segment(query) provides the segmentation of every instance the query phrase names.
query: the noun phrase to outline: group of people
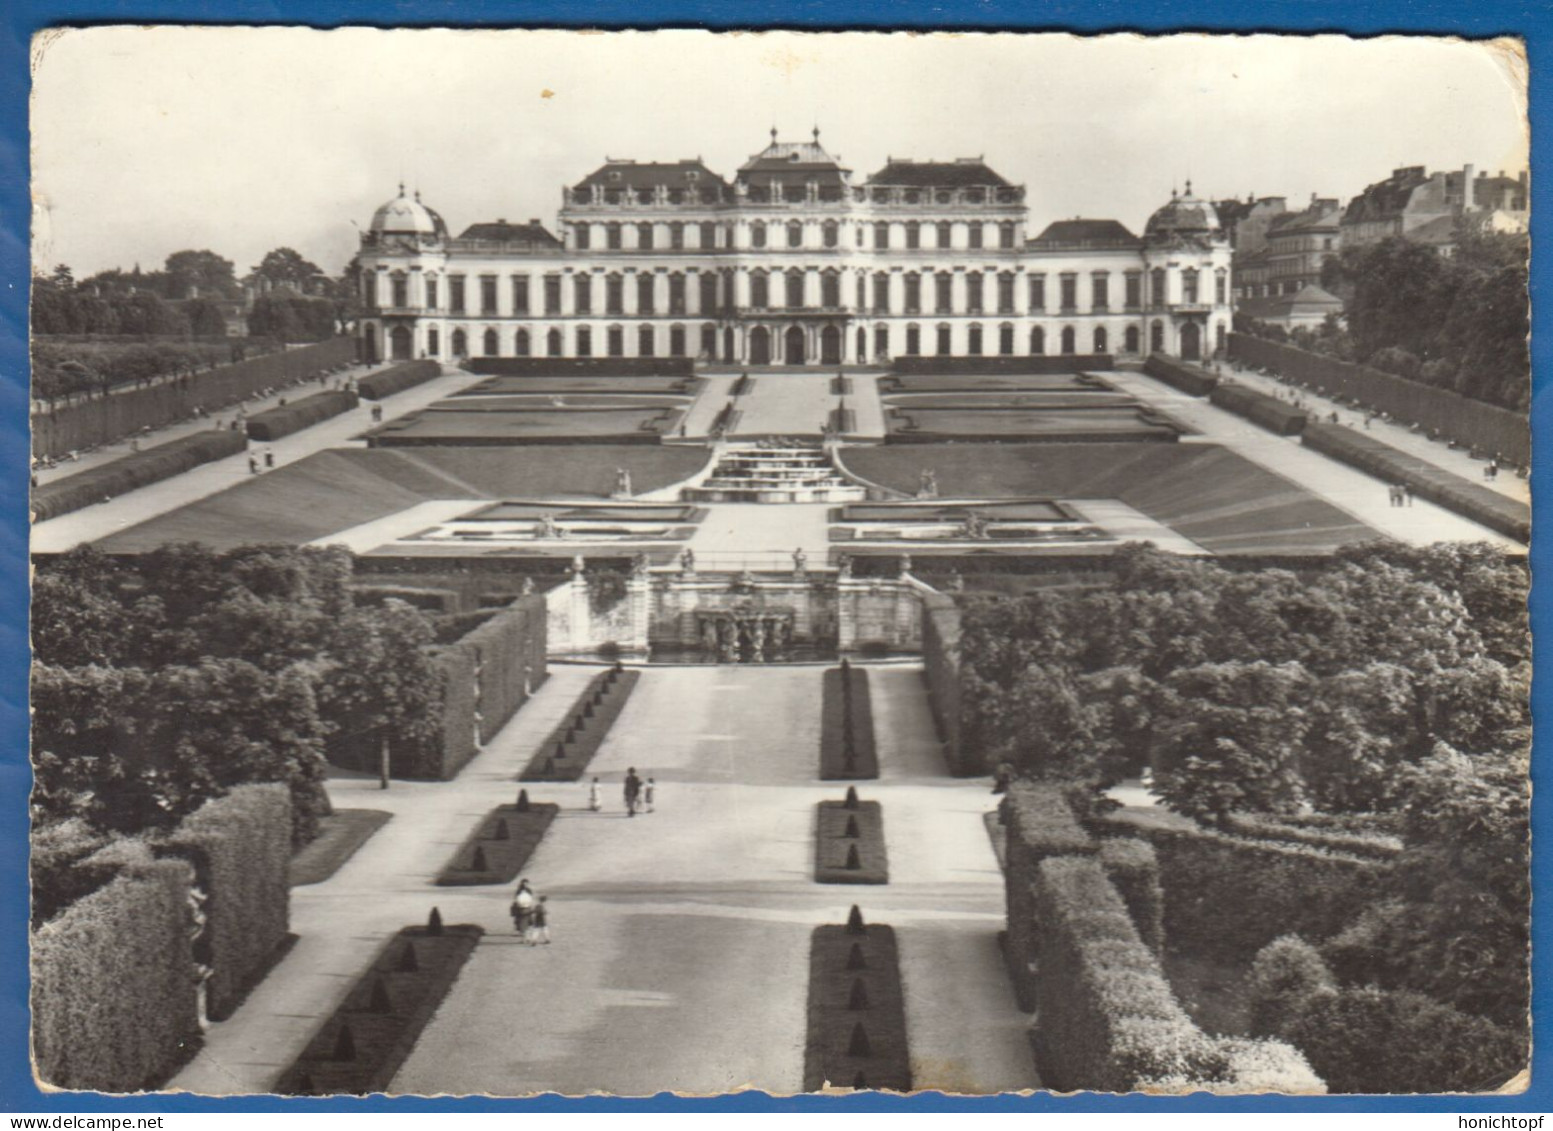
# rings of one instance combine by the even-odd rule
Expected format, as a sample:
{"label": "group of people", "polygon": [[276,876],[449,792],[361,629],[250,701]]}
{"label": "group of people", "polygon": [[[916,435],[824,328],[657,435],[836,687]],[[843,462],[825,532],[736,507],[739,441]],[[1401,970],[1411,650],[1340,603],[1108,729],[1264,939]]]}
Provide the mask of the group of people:
{"label": "group of people", "polygon": [[[644,782],[634,767],[630,767],[624,780],[623,787],[624,801],[628,816],[634,817],[639,810],[648,813],[654,812],[655,802],[655,780],[649,776]],[[595,776],[590,783],[589,792],[589,810],[596,812],[602,811],[603,806],[601,780]]]}
{"label": "group of people", "polygon": [[251,451],[247,454],[250,473],[256,475],[261,472],[261,453],[263,469],[273,469],[275,465],[275,457],[272,448],[266,447],[260,453]]}
{"label": "group of people", "polygon": [[1394,507],[1413,506],[1413,491],[1410,485],[1402,484],[1394,484],[1389,486],[1390,505]]}
{"label": "group of people", "polygon": [[525,946],[548,945],[551,941],[549,929],[546,896],[535,894],[527,878],[522,878],[519,884],[509,909],[514,924],[515,932]]}

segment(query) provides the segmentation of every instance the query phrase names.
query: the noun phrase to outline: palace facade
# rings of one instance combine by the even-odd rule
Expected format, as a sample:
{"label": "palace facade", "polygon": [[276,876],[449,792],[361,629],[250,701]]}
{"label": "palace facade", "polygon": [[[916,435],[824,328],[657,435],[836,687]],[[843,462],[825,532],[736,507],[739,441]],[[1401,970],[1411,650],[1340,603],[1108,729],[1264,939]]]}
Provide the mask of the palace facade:
{"label": "palace facade", "polygon": [[515,356],[586,357],[682,357],[738,365],[829,365],[883,363],[900,356],[995,356],[1166,352],[1194,360],[1223,347],[1231,317],[1231,247],[1211,203],[1177,193],[1149,219],[1141,239],[1115,220],[1063,219],[1030,236],[1026,190],[1005,180],[979,158],[942,162],[891,161],[860,184],[818,141],[786,142],[773,139],[728,181],[697,159],[662,164],[613,159],[563,192],[556,236],[538,221],[476,223],[454,238],[440,215],[405,191],[376,211],[352,266],[361,288],[363,351],[370,358]]}

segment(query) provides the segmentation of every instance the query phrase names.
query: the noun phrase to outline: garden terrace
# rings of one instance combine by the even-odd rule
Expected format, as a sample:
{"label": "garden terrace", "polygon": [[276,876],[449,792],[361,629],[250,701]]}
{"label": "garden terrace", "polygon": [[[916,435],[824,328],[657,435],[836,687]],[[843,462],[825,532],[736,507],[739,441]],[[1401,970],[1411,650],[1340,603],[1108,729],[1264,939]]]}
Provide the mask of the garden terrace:
{"label": "garden terrace", "polygon": [[862,668],[847,664],[842,667],[828,669],[823,673],[820,775],[821,780],[864,780],[878,778],[879,768],[869,690],[868,672]]}
{"label": "garden terrace", "polygon": [[889,925],[864,924],[855,906],[849,924],[818,926],[811,937],[807,1035],[804,1062],[804,1090],[811,1092],[827,1087],[910,1092],[912,1079],[897,945],[894,930]]}
{"label": "garden terrace", "polygon": [[1148,409],[1129,407],[1068,408],[1043,410],[1036,408],[1004,408],[996,412],[962,406],[953,408],[889,407],[886,412],[887,443],[904,444],[984,441],[990,438],[1069,443],[1125,441],[1176,442],[1184,429],[1161,413]]}
{"label": "garden terrace", "polygon": [[438,886],[457,886],[507,884],[515,879],[541,841],[559,809],[556,803],[528,801],[527,790],[522,790],[516,803],[497,807],[479,821],[466,840],[443,869],[437,880]]}
{"label": "garden terrace", "polygon": [[337,449],[321,452],[105,538],[96,545],[107,552],[142,552],[173,541],[197,541],[221,550],[262,541],[298,544],[321,540],[350,528],[387,517],[426,501],[451,499],[492,500],[541,497],[559,500],[608,499],[616,487],[615,467],[627,469],[637,493],[656,490],[689,477],[706,464],[706,451],[687,447],[634,445],[615,447]]}
{"label": "garden terrace", "polygon": [[987,373],[969,374],[890,374],[877,378],[877,389],[881,395],[891,396],[899,394],[956,394],[979,393],[1014,394],[1026,393],[1053,394],[1090,394],[1114,392],[1104,381],[1087,373],[1062,371],[1036,374]]}
{"label": "garden terrace", "polygon": [[859,801],[850,789],[846,801],[818,801],[815,830],[815,880],[819,883],[860,884],[888,884],[888,862],[882,823],[882,811],[879,801]]}
{"label": "garden terrace", "polygon": [[931,410],[984,411],[1037,410],[1046,411],[1132,407],[1138,404],[1137,399],[1125,393],[1106,391],[1040,392],[990,392],[966,391],[895,394],[884,397],[887,406],[904,410]]}
{"label": "garden terrace", "polygon": [[199,432],[33,488],[31,495],[32,521],[40,522],[114,498],[140,487],[168,479],[207,463],[246,451],[246,439],[242,434],[231,430]]}
{"label": "garden terrace", "polygon": [[434,908],[432,925],[405,928],[394,935],[298,1058],[280,1077],[273,1090],[280,1095],[361,1095],[385,1091],[484,934],[482,927],[470,925],[443,926]]}
{"label": "garden terrace", "polygon": [[687,377],[633,377],[545,375],[489,377],[455,394],[449,399],[455,402],[459,398],[510,394],[556,396],[619,394],[630,394],[635,397],[652,396],[693,396],[702,384],[700,380]]}
{"label": "garden terrace", "polygon": [[1034,445],[969,443],[952,445],[887,446],[849,449],[844,457],[847,472],[909,500],[917,493],[923,468],[934,470],[942,496],[992,499],[1038,495],[1069,499],[1117,499],[1214,554],[1326,554],[1343,545],[1377,538],[1374,530],[1294,483],[1220,446],[1208,444],[1132,444]]}
{"label": "garden terrace", "polygon": [[600,443],[604,444],[654,444],[676,428],[683,413],[675,408],[611,408],[607,407],[512,411],[459,411],[452,408],[411,414],[366,433],[371,447]]}
{"label": "garden terrace", "polygon": [[318,836],[293,854],[289,869],[289,882],[291,887],[306,886],[324,882],[332,877],[394,814],[383,810],[338,808],[319,820]]}
{"label": "garden terrace", "polygon": [[896,358],[891,365],[897,375],[1002,374],[1067,374],[1085,370],[1107,370],[1113,368],[1113,357],[1105,354],[1093,355],[1066,354],[1000,357],[971,356],[963,357],[921,356]]}
{"label": "garden terrace", "polygon": [[627,378],[637,377],[648,379],[670,377],[690,378],[694,372],[694,358],[576,358],[572,359],[501,357],[470,358],[465,364],[469,371],[479,374],[548,378],[592,376]]}
{"label": "garden terrace", "polygon": [[582,777],[589,763],[607,737],[613,723],[623,709],[641,674],[638,670],[615,667],[596,675],[579,695],[567,717],[557,725],[541,744],[520,777],[521,781],[577,781]]}

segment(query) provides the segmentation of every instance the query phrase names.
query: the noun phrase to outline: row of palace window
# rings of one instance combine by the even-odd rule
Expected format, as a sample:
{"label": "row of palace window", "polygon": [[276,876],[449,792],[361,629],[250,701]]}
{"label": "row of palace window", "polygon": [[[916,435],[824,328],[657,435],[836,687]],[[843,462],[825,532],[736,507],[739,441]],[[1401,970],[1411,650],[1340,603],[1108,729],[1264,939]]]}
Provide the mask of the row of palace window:
{"label": "row of palace window", "polygon": [[[655,357],[660,339],[657,328],[647,325],[636,327],[636,356]],[[604,357],[625,357],[626,328],[612,325],[604,333]],[[687,328],[676,325],[668,328],[667,357],[686,357]],[[997,355],[1014,355],[1017,334],[1014,325],[1006,323],[996,327]],[[983,356],[986,342],[982,325],[973,323],[966,330],[966,355]],[[565,356],[565,336],[559,328],[551,328],[543,337],[544,354],[551,357]],[[909,323],[904,331],[904,355],[915,356],[922,354],[923,328]],[[585,326],[575,328],[575,357],[593,357],[593,329]],[[1078,332],[1073,326],[1062,327],[1057,343],[1060,354],[1070,355],[1078,352]],[[699,331],[699,353],[715,357],[717,336],[714,324],[704,324]],[[943,323],[933,329],[937,355],[952,354],[952,326]],[[480,339],[483,356],[501,356],[501,337],[496,329],[486,329]],[[1030,329],[1028,340],[1030,355],[1044,355],[1047,351],[1047,330],[1038,326]],[[1110,339],[1107,327],[1095,327],[1090,334],[1090,351],[1099,354],[1110,351]],[[535,343],[527,329],[519,328],[513,338],[514,355],[531,356]],[[874,328],[874,353],[881,357],[890,355],[890,326],[879,326]],[[455,329],[450,336],[452,356],[469,357],[469,336],[464,329]],[[1138,353],[1141,336],[1140,326],[1126,326],[1122,346],[1127,353]],[[1156,321],[1150,329],[1151,349],[1164,350],[1164,324]],[[434,356],[440,355],[441,339],[438,329],[427,330],[427,351]],[[1219,349],[1224,347],[1225,330],[1221,324],[1217,329]],[[859,329],[860,348],[866,339]]]}
{"label": "row of palace window", "polygon": [[[1017,226],[1012,220],[997,223],[937,221],[928,223],[879,221],[855,226],[856,247],[871,246],[876,250],[890,250],[894,238],[892,228],[899,225],[903,242],[896,245],[908,250],[928,248],[947,249],[954,247],[954,229],[961,226],[966,232],[963,248],[973,250],[993,247],[1007,251],[1016,248]],[[659,228],[666,229],[666,250],[718,248],[718,224],[710,221],[692,225],[676,221],[663,225],[645,222],[635,224],[575,222],[572,226],[575,250],[594,250],[594,228],[600,229],[599,250],[626,250],[626,231],[635,230],[634,250],[658,249]],[[786,223],[755,221],[749,225],[749,246],[756,249],[784,245],[794,249],[805,248],[806,224],[795,220]],[[839,248],[842,222],[829,220],[820,225],[821,248]],[[734,227],[723,224],[723,248],[734,247]],[[924,243],[924,229],[932,234],[932,244]],[[996,243],[987,242],[989,233]],[[686,242],[693,234],[695,243]]]}
{"label": "row of palace window", "polygon": [[[992,299],[997,313],[1015,313],[1016,275],[1009,271],[995,275],[989,296],[985,273],[969,272],[965,274],[965,313],[983,313]],[[781,273],[756,269],[749,274],[749,307],[756,310],[772,308],[772,274],[780,279],[786,308],[806,307],[806,273],[796,269]],[[881,314],[892,313],[891,274],[879,271],[871,276],[856,276],[856,309]],[[726,275],[721,290],[717,274],[708,272],[697,275],[700,313],[711,313],[731,289],[731,275]],[[926,273],[935,313],[954,313],[953,273]],[[635,314],[658,314],[655,273],[635,275]],[[842,307],[842,274],[833,268],[819,274],[819,307],[833,309]],[[604,277],[603,313],[625,314],[626,277],[613,273]],[[923,313],[924,273],[910,272],[903,274],[902,313]],[[687,314],[687,276],[677,272],[667,275],[667,314]],[[1110,273],[1102,271],[1090,275],[1090,311],[1101,313],[1111,308]],[[594,282],[591,273],[573,276],[574,314],[593,314]],[[1057,277],[1061,312],[1078,311],[1079,274],[1063,273]],[[563,277],[549,274],[543,278],[544,314],[561,315]],[[511,276],[512,314],[530,314],[530,281],[527,275]],[[1123,277],[1123,310],[1142,308],[1142,273],[1128,270]],[[498,277],[483,276],[479,278],[480,313],[498,314]],[[1027,275],[1029,311],[1047,310],[1047,276]],[[462,276],[448,276],[450,313],[461,314],[466,310],[466,279]],[[1183,304],[1200,302],[1199,271],[1190,267],[1181,272]],[[408,279],[398,274],[390,277],[392,308],[409,308]],[[1156,267],[1151,282],[1152,306],[1165,306],[1166,272]],[[439,279],[425,279],[427,309],[439,309]],[[1215,301],[1222,306],[1227,301],[1227,272],[1215,273]]]}

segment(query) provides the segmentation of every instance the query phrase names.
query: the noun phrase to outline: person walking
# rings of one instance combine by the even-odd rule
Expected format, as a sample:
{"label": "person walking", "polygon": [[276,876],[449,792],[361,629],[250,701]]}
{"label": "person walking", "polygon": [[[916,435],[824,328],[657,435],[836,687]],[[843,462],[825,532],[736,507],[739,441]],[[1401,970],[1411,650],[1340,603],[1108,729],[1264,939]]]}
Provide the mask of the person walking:
{"label": "person walking", "polygon": [[266,447],[263,453],[264,465],[266,469],[273,469],[275,465],[275,457],[272,448]]}
{"label": "person walking", "polygon": [[624,798],[629,817],[635,817],[641,786],[641,782],[637,775],[634,767],[630,767],[624,782]]}
{"label": "person walking", "polygon": [[539,895],[537,904],[534,908],[531,925],[533,940],[529,945],[548,945],[551,941],[548,924],[547,905],[547,897]]}
{"label": "person walking", "polygon": [[1404,484],[1401,488],[1406,507],[1410,507],[1413,505],[1414,495],[1412,487],[1408,484]]}
{"label": "person walking", "polygon": [[654,812],[655,789],[655,783],[653,778],[649,775],[643,788],[643,793],[642,795],[646,813],[650,813]]}
{"label": "person walking", "polygon": [[258,457],[254,454],[250,453],[248,457],[248,461],[251,474],[256,475],[260,473],[260,467]]}
{"label": "person walking", "polygon": [[598,777],[594,777],[589,788],[589,799],[588,806],[591,811],[596,812],[601,811],[602,805],[600,781]]}
{"label": "person walking", "polygon": [[527,879],[522,878],[516,890],[509,911],[514,923],[515,933],[527,944],[527,935],[535,908],[539,902]]}

